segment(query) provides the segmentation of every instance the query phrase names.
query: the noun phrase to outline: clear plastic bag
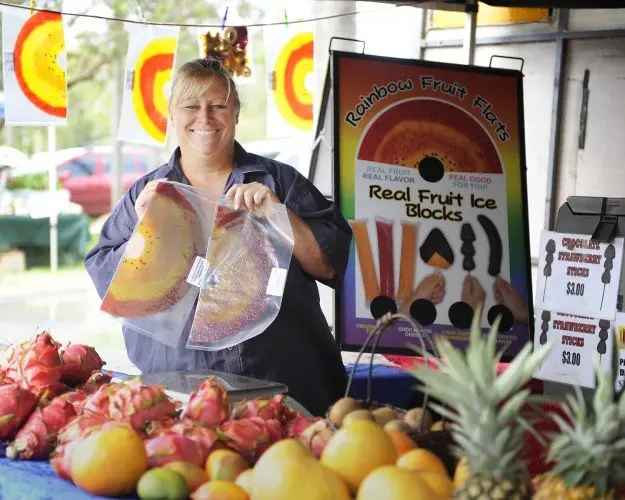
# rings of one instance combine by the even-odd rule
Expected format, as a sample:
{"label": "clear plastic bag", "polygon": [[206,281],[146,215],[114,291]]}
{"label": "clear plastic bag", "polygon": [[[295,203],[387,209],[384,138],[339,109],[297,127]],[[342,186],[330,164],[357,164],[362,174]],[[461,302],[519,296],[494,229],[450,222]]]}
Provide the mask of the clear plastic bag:
{"label": "clear plastic bag", "polygon": [[293,248],[293,236],[285,205],[271,204],[262,211],[235,210],[231,202],[221,200],[219,205],[207,252],[208,270],[204,278],[190,335],[186,347],[192,349],[215,350],[231,347],[262,333],[275,319],[279,311]]}
{"label": "clear plastic bag", "polygon": [[102,303],[101,310],[118,318],[125,324],[140,332],[172,347],[177,345],[199,294],[199,288],[190,284],[187,280],[196,258],[205,256],[209,236],[213,228],[218,202],[206,192],[183,184],[167,181],[159,181],[144,213],[138,222],[125,249]]}

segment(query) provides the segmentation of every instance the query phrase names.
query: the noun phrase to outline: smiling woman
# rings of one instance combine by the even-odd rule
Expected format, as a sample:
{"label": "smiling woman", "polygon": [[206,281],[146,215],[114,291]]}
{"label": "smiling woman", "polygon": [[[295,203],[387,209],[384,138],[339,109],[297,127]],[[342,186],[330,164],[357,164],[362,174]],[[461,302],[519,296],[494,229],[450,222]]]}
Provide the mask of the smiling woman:
{"label": "smiling woman", "polygon": [[216,60],[198,59],[183,64],[175,77],[169,106],[171,121],[179,145],[167,164],[138,180],[120,202],[103,227],[99,243],[86,258],[85,263],[101,297],[105,294],[121,258],[147,203],[154,195],[158,180],[169,180],[205,189],[231,200],[238,209],[255,210],[271,203],[282,203],[286,205],[294,237],[293,257],[289,268],[280,312],[274,322],[261,334],[232,348],[216,351],[202,351],[185,348],[191,324],[189,320],[177,347],[171,348],[124,326],[123,331],[129,357],[143,373],[182,370],[216,370],[280,382],[287,385],[292,396],[314,414],[322,415],[345,390],[346,376],[340,355],[320,306],[316,280],[334,287],[341,281],[346,266],[352,231],[334,203],[330,202],[304,177],[289,165],[246,152],[234,138],[241,105],[236,87],[229,73]]}

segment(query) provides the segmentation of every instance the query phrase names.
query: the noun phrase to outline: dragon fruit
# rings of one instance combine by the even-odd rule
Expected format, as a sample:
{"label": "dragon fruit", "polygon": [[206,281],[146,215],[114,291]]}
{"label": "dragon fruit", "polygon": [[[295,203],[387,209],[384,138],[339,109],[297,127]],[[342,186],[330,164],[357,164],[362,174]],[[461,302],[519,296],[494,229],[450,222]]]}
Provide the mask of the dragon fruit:
{"label": "dragon fruit", "polygon": [[121,388],[121,384],[117,383],[106,383],[101,385],[91,394],[87,398],[83,406],[83,411],[87,411],[96,413],[100,413],[108,417],[110,412],[110,397]]}
{"label": "dragon fruit", "polygon": [[204,463],[210,452],[213,451],[217,442],[217,434],[215,430],[204,426],[192,420],[184,418],[170,427],[171,431],[195,441],[198,445],[202,454],[202,461]]}
{"label": "dragon fruit", "polygon": [[36,405],[37,399],[33,394],[21,388],[15,384],[0,386],[0,443],[13,438]]}
{"label": "dragon fruit", "polygon": [[4,379],[16,381],[17,377],[19,373],[18,368],[18,362],[24,348],[27,343],[25,342],[18,344],[8,344],[0,350],[0,379]]}
{"label": "dragon fruit", "polygon": [[81,414],[84,405],[89,395],[85,391],[79,390],[75,390],[62,394],[60,397],[71,403],[74,408],[76,415]]}
{"label": "dragon fruit", "polygon": [[180,404],[170,399],[163,387],[141,384],[141,378],[137,377],[123,384],[109,396],[109,416],[115,420],[128,421],[135,430],[143,431],[150,422],[159,420],[164,418],[177,416]]}
{"label": "dragon fruit", "polygon": [[100,386],[110,383],[112,379],[112,374],[108,372],[100,370],[92,372],[88,379],[83,385],[79,387],[80,389],[88,394],[94,393]]}
{"label": "dragon fruit", "polygon": [[170,462],[181,460],[203,468],[205,463],[204,454],[197,442],[186,436],[181,435],[171,430],[166,430],[150,438],[145,441],[145,446],[148,457],[148,464],[150,468],[162,466]]}
{"label": "dragon fruit", "polygon": [[273,419],[281,421],[286,407],[284,403],[285,398],[284,394],[278,394],[271,398],[257,398],[253,400],[240,402],[232,411],[232,418],[237,419],[253,417],[259,417],[269,421]]}
{"label": "dragon fruit", "polygon": [[285,433],[287,438],[298,439],[301,434],[309,427],[313,424],[321,419],[321,417],[310,417],[301,416],[288,422],[285,427]]}
{"label": "dragon fruit", "polygon": [[110,427],[123,426],[127,426],[130,424],[114,421],[103,415],[87,412],[70,421],[61,431],[58,437],[58,444],[51,457],[50,462],[51,466],[60,477],[64,479],[71,479],[71,461],[73,448],[78,441],[98,429],[106,429]]}
{"label": "dragon fruit", "polygon": [[94,371],[100,370],[105,364],[93,347],[80,344],[68,344],[59,351],[63,361],[63,367],[61,381],[71,387],[75,387],[86,382]]}
{"label": "dragon fruit", "polygon": [[246,419],[231,420],[224,422],[217,430],[217,436],[222,441],[230,448],[238,452],[247,459],[252,466],[263,452],[272,444],[283,438],[282,426],[278,420],[265,420],[259,417],[244,418]]}
{"label": "dragon fruit", "polygon": [[36,408],[16,435],[14,440],[8,447],[6,451],[7,457],[15,459],[41,459],[48,458],[55,447],[58,433],[68,422],[76,416],[73,406],[66,400],[61,397],[57,397],[47,404]]}
{"label": "dragon fruit", "polygon": [[334,433],[328,424],[328,421],[324,419],[319,419],[307,427],[297,438],[299,442],[303,444],[319,459],[327,443]]}
{"label": "dragon fruit", "polygon": [[6,374],[21,385],[21,387],[32,392],[41,400],[50,399],[66,390],[66,386],[60,383],[62,372],[62,360],[58,352],[60,344],[53,339],[48,332],[44,331],[38,334],[26,344],[22,344],[18,349],[17,374],[12,370]]}
{"label": "dragon fruit", "polygon": [[171,429],[176,423],[180,422],[179,418],[170,417],[166,417],[159,420],[154,421],[150,422],[146,425],[145,432],[146,436],[152,436],[160,433],[163,431]]}
{"label": "dragon fruit", "polygon": [[184,417],[200,422],[205,425],[210,426],[216,426],[228,420],[230,409],[230,402],[228,398],[226,389],[219,383],[215,377],[209,377],[199,386],[198,390],[191,393]]}

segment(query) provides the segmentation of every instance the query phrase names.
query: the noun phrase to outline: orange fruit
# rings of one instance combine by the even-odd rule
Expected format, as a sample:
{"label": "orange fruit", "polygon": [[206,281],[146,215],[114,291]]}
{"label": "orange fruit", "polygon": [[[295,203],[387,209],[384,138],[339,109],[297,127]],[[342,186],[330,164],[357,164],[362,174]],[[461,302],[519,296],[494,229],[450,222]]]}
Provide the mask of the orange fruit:
{"label": "orange fruit", "polygon": [[167,463],[163,467],[174,470],[184,478],[189,492],[195,491],[199,486],[208,481],[208,477],[203,469],[195,465],[179,460]]}
{"label": "orange fruit", "polygon": [[386,430],[387,434],[391,437],[398,457],[400,457],[407,452],[417,447],[416,443],[409,436],[403,432],[397,430],[389,429],[391,430]]}
{"label": "orange fruit", "polygon": [[234,482],[240,473],[249,468],[247,461],[238,453],[232,450],[226,449],[221,449],[211,452],[206,461],[205,469],[209,480],[220,480]]}
{"label": "orange fruit", "polygon": [[439,457],[430,451],[422,448],[417,448],[406,453],[397,460],[397,466],[406,470],[421,472],[422,471],[438,473],[448,477],[447,469]]}
{"label": "orange fruit", "polygon": [[146,451],[141,437],[129,426],[125,426],[96,431],[85,438],[76,442],[72,455],[71,466],[71,477],[73,482],[82,489],[95,495],[106,496],[119,496],[133,492],[139,480],[148,467]]}
{"label": "orange fruit", "polygon": [[425,483],[442,499],[450,499],[453,495],[455,487],[453,483],[448,476],[433,472],[424,472],[426,471],[417,473],[420,480]]}
{"label": "orange fruit", "polygon": [[470,471],[468,466],[467,457],[462,457],[456,466],[454,473],[453,481],[455,488],[459,488],[463,486],[467,479],[470,474]]}
{"label": "orange fruit", "polygon": [[397,454],[392,440],[385,430],[373,421],[367,420],[359,420],[341,428],[330,438],[321,456],[321,463],[338,474],[347,485],[353,494],[357,492],[361,482],[371,471],[380,466],[394,464],[397,459]]}
{"label": "orange fruit", "polygon": [[250,497],[244,489],[232,482],[217,480],[212,480],[199,487],[191,496],[191,500],[250,500]]}
{"label": "orange fruit", "polygon": [[252,495],[254,474],[254,469],[247,469],[240,474],[236,479],[235,483],[244,489],[250,496]]}
{"label": "orange fruit", "polygon": [[399,468],[391,465],[377,468],[366,477],[359,488],[356,500],[379,500],[383,499],[404,500],[433,500],[437,498],[436,494],[425,482],[420,479],[419,475]]}

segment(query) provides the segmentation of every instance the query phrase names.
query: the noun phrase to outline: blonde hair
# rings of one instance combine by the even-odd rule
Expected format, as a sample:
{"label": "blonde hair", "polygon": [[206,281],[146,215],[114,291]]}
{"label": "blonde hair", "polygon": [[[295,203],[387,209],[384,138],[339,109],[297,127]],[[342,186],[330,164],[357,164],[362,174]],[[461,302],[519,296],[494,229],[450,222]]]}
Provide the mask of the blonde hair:
{"label": "blonde hair", "polygon": [[202,58],[189,61],[185,63],[179,68],[173,81],[169,105],[170,105],[170,110],[180,102],[189,99],[193,99],[205,93],[211,85],[215,77],[220,77],[227,84],[228,90],[227,101],[233,96],[236,109],[237,117],[241,106],[237,88],[230,73],[221,63],[218,59],[212,58]]}

